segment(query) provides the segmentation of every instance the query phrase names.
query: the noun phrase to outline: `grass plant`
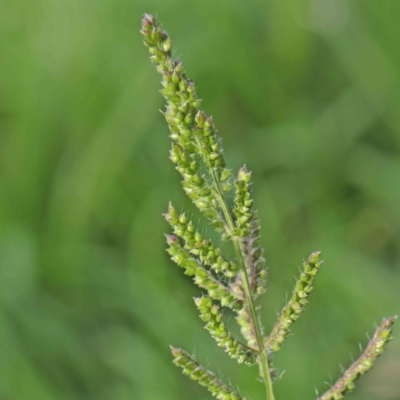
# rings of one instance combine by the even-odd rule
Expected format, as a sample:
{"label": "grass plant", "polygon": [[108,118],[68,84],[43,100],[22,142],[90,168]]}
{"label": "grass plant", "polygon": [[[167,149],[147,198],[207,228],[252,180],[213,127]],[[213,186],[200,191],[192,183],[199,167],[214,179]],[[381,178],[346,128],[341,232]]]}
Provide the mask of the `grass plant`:
{"label": "grass plant", "polygon": [[[186,212],[179,213],[171,203],[164,215],[172,230],[172,234],[167,235],[168,251],[172,259],[204,292],[203,297],[193,299],[206,328],[219,346],[223,347],[232,358],[245,365],[258,365],[260,379],[265,387],[265,399],[275,400],[273,383],[277,375],[272,363],[272,355],[279,350],[290,333],[291,326],[303,313],[323,263],[320,251],[313,252],[305,262],[292,294],[279,316],[270,333],[266,336],[259,314],[259,298],[266,290],[267,271],[260,241],[260,224],[252,196],[252,175],[245,165],[234,175],[227,165],[221,142],[212,117],[208,116],[201,108],[202,101],[197,96],[194,81],[186,76],[181,61],[172,59],[172,41],[154,16],[145,14],[142,19],[142,33],[145,45],[149,48],[150,58],[162,76],[162,94],[166,100],[165,118],[169,127],[172,144],[170,158],[183,178],[182,187],[194,204],[220,235],[221,243],[226,242],[232,246],[234,256],[231,260],[220,246],[199,232]],[[355,380],[372,368],[376,359],[391,339],[392,328],[396,317],[384,319],[359,359],[353,363],[319,400],[334,400],[341,399],[354,388]],[[191,355],[182,349],[171,347],[175,365],[183,369],[183,373],[207,388],[217,399],[228,400],[246,399],[236,389],[226,384]],[[232,309],[243,337],[237,338],[225,325],[223,312],[225,308]],[[228,200],[233,197],[233,204]]]}

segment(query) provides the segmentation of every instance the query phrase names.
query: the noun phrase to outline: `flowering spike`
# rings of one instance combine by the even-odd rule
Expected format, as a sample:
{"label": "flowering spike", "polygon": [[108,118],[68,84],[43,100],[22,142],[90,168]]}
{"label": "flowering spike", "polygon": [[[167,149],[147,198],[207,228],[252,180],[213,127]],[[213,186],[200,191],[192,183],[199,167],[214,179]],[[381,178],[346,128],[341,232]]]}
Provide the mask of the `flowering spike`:
{"label": "flowering spike", "polygon": [[250,234],[251,224],[254,218],[254,213],[251,209],[253,201],[251,197],[251,188],[252,184],[251,179],[251,172],[248,171],[246,166],[244,166],[239,170],[237,179],[234,181],[235,191],[235,197],[234,201],[235,205],[233,212],[236,218],[236,234],[240,237],[245,239]]}
{"label": "flowering spike", "polygon": [[217,273],[223,274],[229,278],[234,278],[237,274],[237,266],[222,256],[220,248],[215,247],[211,241],[207,239],[203,239],[202,235],[195,229],[192,221],[189,221],[185,213],[178,215],[170,202],[168,211],[164,216],[173,228],[174,232],[178,237],[182,237],[185,242],[185,249],[198,258],[203,264],[208,266]]}
{"label": "flowering spike", "polygon": [[176,168],[183,177],[183,185],[187,194],[202,213],[213,221],[213,225],[219,230],[226,230],[223,217],[215,195],[206,179],[201,175],[201,165],[196,161],[200,159],[220,177],[225,165],[225,161],[219,139],[211,118],[199,109],[202,100],[197,97],[194,82],[186,77],[181,62],[171,58],[172,43],[168,35],[153,16],[145,14],[142,19],[142,33],[145,45],[149,48],[151,59],[157,66],[157,70],[162,74],[162,88],[161,92],[167,102],[164,114],[170,129],[173,141],[180,146],[179,152],[173,149],[171,153],[171,160],[176,164]]}
{"label": "flowering spike", "polygon": [[171,351],[174,357],[173,363],[177,366],[183,369],[183,373],[191,379],[196,381],[201,385],[206,387],[211,392],[213,396],[220,400],[246,400],[246,399],[216,377],[215,374],[203,367],[192,357],[188,353],[181,349],[171,347]]}
{"label": "flowering spike", "polygon": [[207,323],[205,327],[216,341],[219,347],[223,347],[228,354],[233,358],[237,359],[239,363],[245,362],[245,364],[252,365],[256,363],[257,356],[257,352],[233,338],[233,337],[228,331],[222,320],[222,315],[219,310],[219,307],[213,303],[211,298],[207,296],[202,296],[204,297],[194,299],[196,305],[200,313],[200,318]]}
{"label": "flowering spike", "polygon": [[265,341],[265,347],[272,351],[276,351],[280,350],[281,345],[290,332],[290,325],[298,319],[300,315],[304,310],[304,306],[308,303],[307,299],[312,291],[315,278],[323,262],[320,258],[320,252],[313,252],[310,256],[307,262],[303,263],[303,271],[300,276],[300,278],[296,283],[291,297],[287,304],[282,311],[276,323],[267,339]]}
{"label": "flowering spike", "polygon": [[180,267],[185,269],[185,274],[193,277],[194,282],[201,288],[206,290],[209,296],[215,300],[218,300],[222,305],[234,309],[240,309],[244,300],[237,295],[233,293],[229,288],[225,286],[214,277],[211,272],[207,271],[202,264],[191,256],[187,250],[182,247],[179,241],[179,238],[173,235],[166,235],[168,246],[167,252],[171,255],[171,259]]}
{"label": "flowering spike", "polygon": [[265,260],[263,256],[264,250],[261,246],[260,239],[260,222],[256,212],[254,212],[250,223],[249,235],[242,242],[243,251],[246,256],[247,265],[250,279],[250,285],[255,297],[264,293],[266,289],[265,288],[267,275],[267,271],[265,267]]}
{"label": "flowering spike", "polygon": [[376,360],[383,352],[387,343],[392,339],[391,335],[394,323],[397,317],[391,317],[393,318],[383,319],[382,324],[377,328],[373,337],[360,357],[347,369],[339,380],[324,394],[317,400],[333,400],[342,399],[346,393],[354,389],[354,382],[373,367]]}

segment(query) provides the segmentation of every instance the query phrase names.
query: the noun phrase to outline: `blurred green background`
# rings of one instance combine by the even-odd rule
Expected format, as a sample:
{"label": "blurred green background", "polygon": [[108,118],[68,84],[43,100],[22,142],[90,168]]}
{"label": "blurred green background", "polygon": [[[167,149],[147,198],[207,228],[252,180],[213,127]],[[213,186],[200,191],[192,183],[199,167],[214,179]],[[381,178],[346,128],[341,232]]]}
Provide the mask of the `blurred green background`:
{"label": "blurred green background", "polygon": [[[167,125],[158,110],[163,108],[158,75],[150,62],[139,33],[141,15],[145,12],[157,14],[172,37],[176,56],[183,60],[188,76],[195,78],[206,112],[213,115],[223,139],[228,161],[235,169],[246,163],[254,173],[256,205],[260,212],[269,271],[269,292],[261,299],[264,325],[269,331],[291,288],[302,261],[314,250],[321,249],[326,262],[306,313],[293,327],[294,334],[275,357],[275,365],[286,374],[276,384],[277,400],[312,399],[335,380],[340,372],[339,363],[348,366],[382,317],[400,313],[400,78],[399,26],[400,4],[399,0],[166,0],[150,1],[128,0],[0,0],[0,400],[205,400],[211,397],[172,365],[168,345],[182,346],[228,380],[234,382],[253,400],[265,398],[255,369],[236,365],[208,336],[190,298],[199,292],[167,257],[164,236],[169,229],[161,216],[169,200],[199,217],[181,189],[177,173],[168,159],[169,142]],[[369,376],[362,379],[349,400],[400,400],[400,328],[396,337]]]}

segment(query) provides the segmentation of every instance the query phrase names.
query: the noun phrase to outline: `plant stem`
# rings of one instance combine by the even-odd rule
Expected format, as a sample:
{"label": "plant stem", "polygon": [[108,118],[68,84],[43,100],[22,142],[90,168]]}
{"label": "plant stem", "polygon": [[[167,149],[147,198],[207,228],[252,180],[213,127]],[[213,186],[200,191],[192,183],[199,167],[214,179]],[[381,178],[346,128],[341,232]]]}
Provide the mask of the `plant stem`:
{"label": "plant stem", "polygon": [[241,251],[238,237],[234,235],[234,226],[231,215],[228,210],[225,201],[218,181],[215,182],[218,183],[218,197],[230,231],[231,231],[231,236],[236,256],[238,260],[247,301],[253,322],[260,356],[262,373],[267,395],[267,400],[275,400],[270,375],[264,343],[252,295],[249,280],[243,255]]}
{"label": "plant stem", "polygon": [[[214,170],[209,163],[207,157],[204,157],[205,164],[207,165],[208,169],[214,183],[215,193],[226,220],[232,241],[235,253],[238,260],[246,297],[246,300],[248,304],[253,322],[255,331],[260,359],[263,380],[266,390],[266,400],[275,400],[267,359],[264,343],[252,295],[244,257],[240,249],[239,238],[234,233],[234,223],[230,212],[226,203],[220,181]],[[199,149],[203,154],[201,145],[198,139],[196,137],[196,141]]]}

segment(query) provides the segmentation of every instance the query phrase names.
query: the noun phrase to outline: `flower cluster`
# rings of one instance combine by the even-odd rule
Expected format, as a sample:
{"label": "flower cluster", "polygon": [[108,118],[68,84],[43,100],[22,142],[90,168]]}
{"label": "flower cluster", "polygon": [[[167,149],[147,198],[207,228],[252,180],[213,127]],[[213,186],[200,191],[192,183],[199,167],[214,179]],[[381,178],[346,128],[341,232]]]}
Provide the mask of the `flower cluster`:
{"label": "flower cluster", "polygon": [[287,304],[282,311],[271,333],[266,340],[265,343],[266,348],[272,351],[279,351],[282,343],[289,334],[290,332],[290,325],[298,319],[300,315],[304,310],[304,306],[308,303],[308,298],[312,290],[315,279],[323,262],[320,258],[320,252],[314,252],[309,258],[307,262],[303,263],[303,271],[300,276],[300,279],[297,281],[291,297]]}
{"label": "flower cluster", "polygon": [[212,373],[197,363],[188,353],[183,350],[171,347],[171,350],[174,357],[174,364],[182,368],[184,374],[189,376],[192,379],[196,381],[201,385],[206,387],[218,400],[246,400],[244,397],[234,392],[234,390],[220,380]]}
{"label": "flower cluster", "polygon": [[233,358],[237,359],[239,363],[243,362],[249,365],[252,365],[256,363],[257,356],[257,352],[251,348],[248,347],[237,340],[229,333],[225,325],[222,321],[222,314],[220,313],[220,309],[217,305],[213,303],[211,298],[207,296],[202,296],[204,297],[194,299],[197,307],[200,312],[201,319],[207,323],[205,327],[216,341],[219,346],[224,348],[227,353]]}

